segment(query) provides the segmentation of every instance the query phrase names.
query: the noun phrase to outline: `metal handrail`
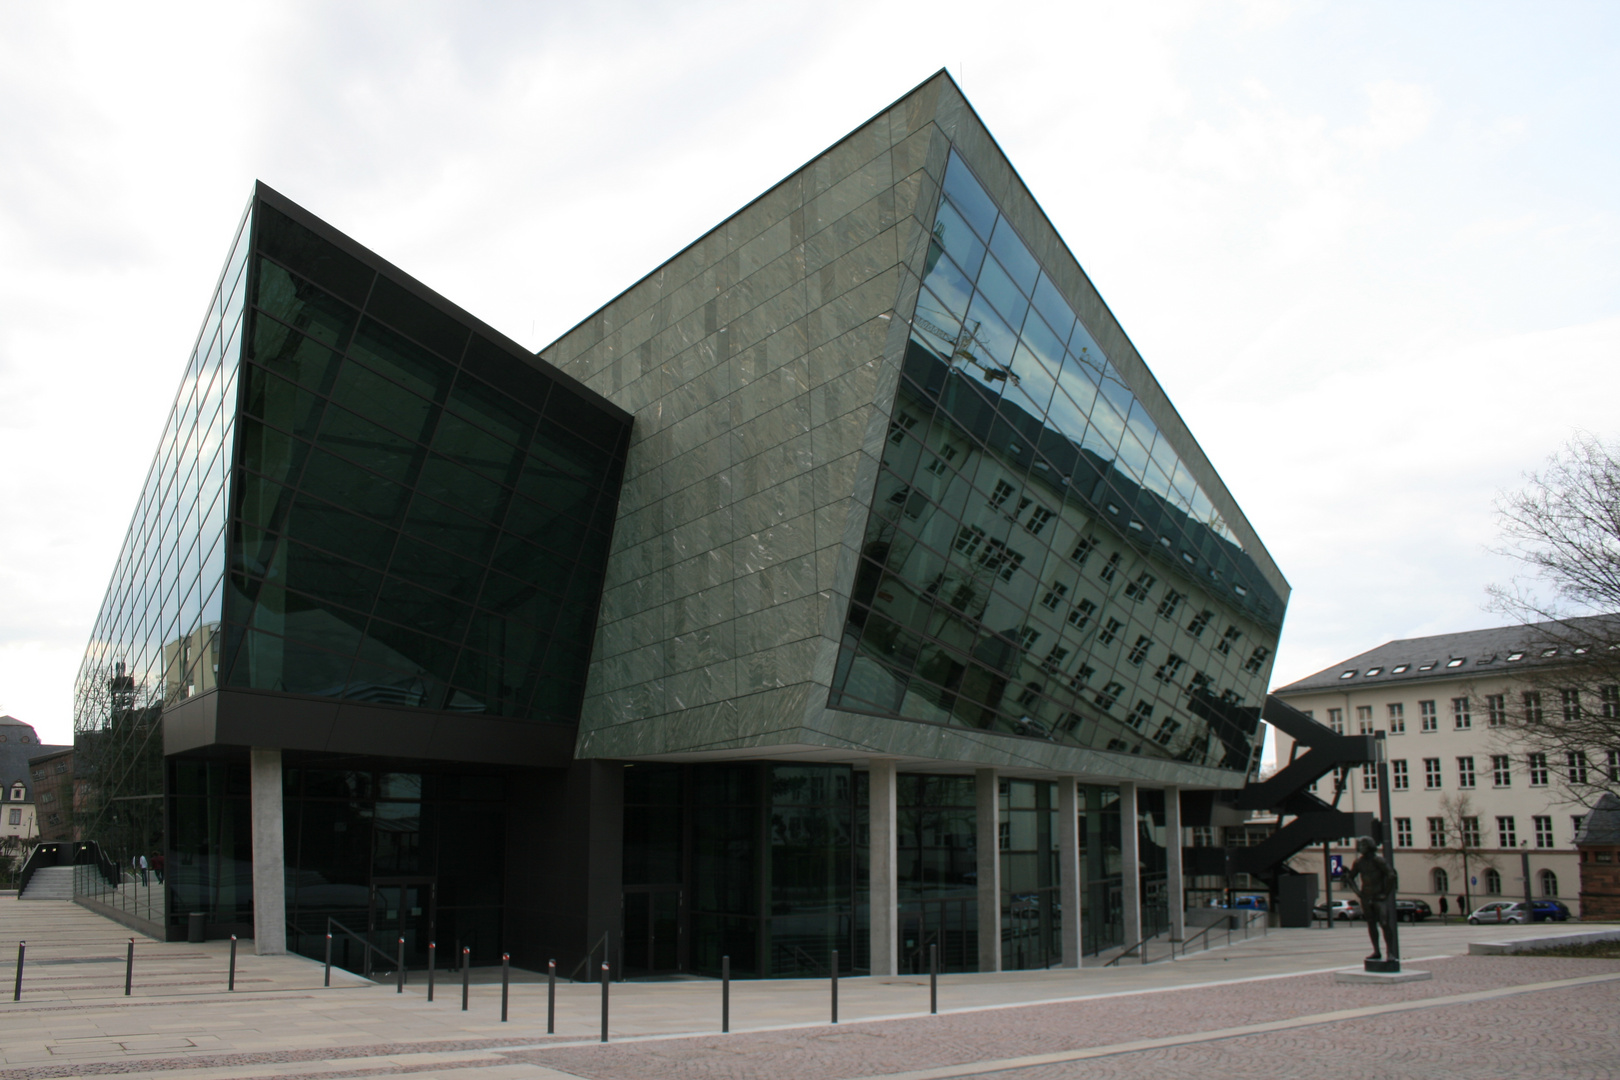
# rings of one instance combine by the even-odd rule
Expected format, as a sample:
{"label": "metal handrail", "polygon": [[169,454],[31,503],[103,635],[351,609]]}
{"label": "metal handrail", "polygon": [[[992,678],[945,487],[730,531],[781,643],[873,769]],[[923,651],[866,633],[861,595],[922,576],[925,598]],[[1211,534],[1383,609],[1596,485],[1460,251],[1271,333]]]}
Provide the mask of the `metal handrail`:
{"label": "metal handrail", "polygon": [[[360,973],[369,978],[373,972],[370,963],[370,953],[375,952],[387,962],[386,974],[395,974],[398,958],[388,954],[362,935],[346,926],[334,918],[328,917],[327,922],[327,933],[331,933],[334,927],[355,940],[367,951],[362,952],[364,970]],[[289,926],[293,926],[294,930],[300,933],[303,932],[289,922]]]}
{"label": "metal handrail", "polygon": [[578,982],[578,974],[590,964],[598,946],[603,948],[604,963],[607,961],[607,947],[609,935],[609,931],[604,931],[603,935],[591,947],[576,967],[572,971],[568,977],[571,982]]}
{"label": "metal handrail", "polygon": [[[1188,954],[1189,946],[1200,938],[1204,938],[1212,931],[1223,926],[1227,929],[1229,945],[1232,928],[1232,921],[1237,915],[1229,913],[1216,922],[1212,922],[1196,934],[1182,941],[1181,955],[1184,957]],[[1269,920],[1269,911],[1246,911],[1243,915],[1243,926],[1246,937],[1248,929],[1257,918],[1264,916]],[[1172,960],[1175,954],[1174,943],[1172,943]],[[1207,952],[1209,945],[1207,939],[1204,947]],[[1263,931],[1268,932],[1269,922]]]}
{"label": "metal handrail", "polygon": [[788,943],[778,943],[776,947],[789,956],[797,959],[811,967],[819,977],[826,977],[830,972],[828,966],[818,961],[801,947]]}
{"label": "metal handrail", "polygon": [[[1107,967],[1115,966],[1123,959],[1140,948],[1142,952],[1140,953],[1141,963],[1145,965],[1151,962],[1147,957],[1146,946],[1149,942],[1167,932],[1168,927],[1154,932],[1128,947],[1102,966]],[[1172,942],[1172,956],[1174,950]]]}

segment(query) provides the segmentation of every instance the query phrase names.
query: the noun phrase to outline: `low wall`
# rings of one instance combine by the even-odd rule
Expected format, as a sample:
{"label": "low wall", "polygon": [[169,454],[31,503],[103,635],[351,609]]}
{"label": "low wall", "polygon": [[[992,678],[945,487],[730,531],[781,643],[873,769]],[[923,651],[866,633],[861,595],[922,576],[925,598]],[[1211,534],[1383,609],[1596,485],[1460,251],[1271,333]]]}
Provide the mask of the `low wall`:
{"label": "low wall", "polygon": [[1469,944],[1469,955],[1503,955],[1556,946],[1583,944],[1611,940],[1620,940],[1620,927],[1599,930],[1578,931],[1506,941],[1488,942],[1474,942]]}

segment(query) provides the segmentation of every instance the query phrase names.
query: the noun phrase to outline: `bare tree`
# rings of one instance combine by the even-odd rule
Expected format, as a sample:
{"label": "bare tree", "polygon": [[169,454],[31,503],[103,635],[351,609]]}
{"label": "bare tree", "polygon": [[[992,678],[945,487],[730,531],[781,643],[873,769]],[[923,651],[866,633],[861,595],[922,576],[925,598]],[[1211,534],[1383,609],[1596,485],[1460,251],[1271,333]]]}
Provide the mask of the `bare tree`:
{"label": "bare tree", "polygon": [[1442,795],[1439,801],[1440,815],[1443,821],[1442,844],[1431,849],[1428,856],[1432,861],[1448,863],[1453,867],[1460,865],[1463,906],[1458,915],[1466,918],[1472,908],[1471,862],[1476,870],[1481,866],[1495,868],[1493,857],[1481,850],[1481,828],[1478,811],[1468,793],[1462,793],[1455,796]]}
{"label": "bare tree", "polygon": [[1498,551],[1519,561],[1527,574],[1489,589],[1490,607],[1522,623],[1526,631],[1520,656],[1511,656],[1521,685],[1512,693],[1476,704],[1503,728],[1503,738],[1531,754],[1531,769],[1542,768],[1577,802],[1591,806],[1603,792],[1620,793],[1620,447],[1580,433],[1536,472],[1527,475],[1524,488],[1498,496],[1497,509],[1502,545]]}

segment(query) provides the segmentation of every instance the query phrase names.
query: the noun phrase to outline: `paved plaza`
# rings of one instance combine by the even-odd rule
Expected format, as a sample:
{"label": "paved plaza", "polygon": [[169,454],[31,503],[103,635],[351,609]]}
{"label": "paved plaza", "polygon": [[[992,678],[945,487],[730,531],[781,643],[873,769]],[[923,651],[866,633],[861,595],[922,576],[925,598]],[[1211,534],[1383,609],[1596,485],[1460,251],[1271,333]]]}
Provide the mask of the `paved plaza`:
{"label": "paved plaza", "polygon": [[[327,989],[321,965],[299,957],[258,957],[242,942],[234,992],[226,992],[229,943],[165,944],[137,936],[132,994],[124,996],[125,953],[131,932],[70,902],[0,900],[0,1080],[94,1076],[381,1078],[404,1076],[482,1080],[584,1078],[591,1080],[791,1078],[795,1080],[909,1080],[996,1075],[1018,1080],[1078,1077],[1286,1077],[1333,1071],[1380,1077],[1620,1077],[1620,961],[1468,955],[1468,943],[1546,936],[1592,928],[1425,926],[1404,930],[1405,953],[1434,978],[1390,987],[1335,984],[1333,970],[1358,966],[1367,942],[1360,926],[1269,932],[1172,962],[1064,971],[941,976],[939,1016],[929,1016],[927,978],[846,978],[840,981],[840,1025],[829,1024],[829,986],[824,979],[732,983],[731,1035],[719,1035],[720,984],[699,979],[612,984],[609,1045],[599,1043],[601,993],[598,984],[558,984],[556,1035],[545,1035],[546,985],[531,973],[514,973],[508,1024],[499,1022],[499,970],[478,969],[463,1013],[459,973],[438,981],[433,1003],[418,972],[402,993],[335,969]],[[28,942],[21,1001],[11,1002],[18,939]]]}

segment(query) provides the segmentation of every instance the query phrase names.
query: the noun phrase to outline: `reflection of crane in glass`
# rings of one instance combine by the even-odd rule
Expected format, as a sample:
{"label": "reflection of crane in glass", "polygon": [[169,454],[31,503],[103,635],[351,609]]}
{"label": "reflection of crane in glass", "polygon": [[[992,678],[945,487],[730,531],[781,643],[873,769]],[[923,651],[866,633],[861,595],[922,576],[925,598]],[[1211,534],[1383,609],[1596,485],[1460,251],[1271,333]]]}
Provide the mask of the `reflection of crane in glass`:
{"label": "reflection of crane in glass", "polygon": [[942,340],[951,341],[951,352],[949,363],[953,366],[959,361],[979,369],[986,382],[1009,381],[1014,385],[1019,385],[1019,378],[1012,368],[982,359],[973,349],[974,344],[987,353],[983,343],[977,339],[977,331],[982,322],[975,320],[970,324],[964,323],[958,333],[954,336],[944,329],[920,316],[914,316],[913,325],[930,333]]}

